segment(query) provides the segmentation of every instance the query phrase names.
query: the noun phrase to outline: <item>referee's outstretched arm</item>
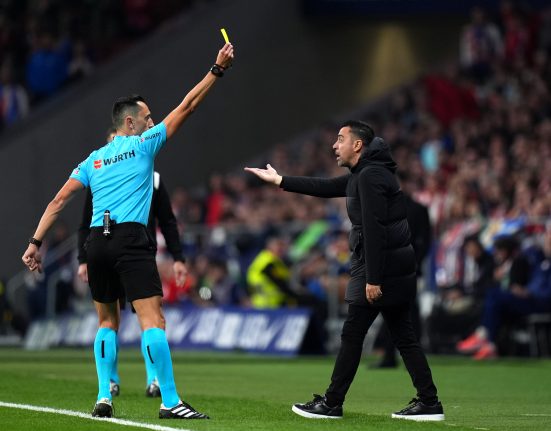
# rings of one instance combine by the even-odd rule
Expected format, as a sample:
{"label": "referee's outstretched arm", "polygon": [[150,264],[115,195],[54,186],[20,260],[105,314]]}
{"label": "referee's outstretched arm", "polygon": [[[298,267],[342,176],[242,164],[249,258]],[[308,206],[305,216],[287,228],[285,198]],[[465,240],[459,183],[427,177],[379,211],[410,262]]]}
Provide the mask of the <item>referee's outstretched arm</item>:
{"label": "referee's outstretched arm", "polygon": [[166,127],[167,139],[171,137],[180,127],[187,118],[196,108],[204,98],[218,77],[223,76],[223,71],[231,66],[234,55],[233,45],[227,42],[220,50],[217,56],[216,63],[202,80],[187,94],[183,100],[163,121]]}
{"label": "referee's outstretched arm", "polygon": [[63,209],[74,194],[76,192],[84,188],[82,183],[74,179],[70,178],[59,191],[54,198],[48,205],[40,220],[37,228],[22,258],[23,262],[31,271],[37,270],[42,271],[40,257],[38,250],[43,239],[47,232],[57,219],[59,214]]}

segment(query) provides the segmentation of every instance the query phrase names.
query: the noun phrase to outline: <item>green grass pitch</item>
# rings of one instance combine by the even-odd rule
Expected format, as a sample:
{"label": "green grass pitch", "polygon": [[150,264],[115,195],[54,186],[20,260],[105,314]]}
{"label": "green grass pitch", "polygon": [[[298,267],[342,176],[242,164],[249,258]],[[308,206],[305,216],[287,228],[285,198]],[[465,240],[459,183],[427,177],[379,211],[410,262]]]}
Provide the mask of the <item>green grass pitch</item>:
{"label": "green grass pitch", "polygon": [[[375,430],[379,431],[402,430],[551,430],[551,361],[506,359],[483,363],[475,363],[466,358],[433,357],[429,359],[445,410],[446,421],[441,423],[416,423],[390,419],[390,413],[403,407],[415,395],[404,366],[394,370],[367,370],[365,361],[361,364],[345,404],[345,417],[341,420],[311,420],[300,417],[290,411],[291,403],[307,401],[313,392],[320,393],[326,388],[332,370],[333,358],[303,358],[291,359],[256,357],[240,354],[190,353],[174,353],[174,364],[177,386],[181,396],[199,410],[212,416],[210,421],[164,421],[157,419],[160,400],[145,398],[144,367],[138,350],[121,350],[120,357],[121,395],[114,400],[116,417],[131,421],[199,431],[262,430],[270,431],[305,430]],[[91,413],[97,391],[97,385],[92,349],[30,352],[0,348],[0,401]],[[64,431],[97,430],[137,430],[141,428],[54,414],[0,407],[0,430]]]}

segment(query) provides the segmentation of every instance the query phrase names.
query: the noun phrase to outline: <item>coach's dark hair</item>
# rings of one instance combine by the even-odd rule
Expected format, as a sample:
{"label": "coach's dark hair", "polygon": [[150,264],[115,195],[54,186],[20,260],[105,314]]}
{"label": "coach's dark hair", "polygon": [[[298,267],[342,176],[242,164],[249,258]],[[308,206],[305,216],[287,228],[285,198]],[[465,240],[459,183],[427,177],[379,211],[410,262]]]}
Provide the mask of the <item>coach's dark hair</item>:
{"label": "coach's dark hair", "polygon": [[114,102],[112,110],[112,120],[114,128],[118,128],[123,126],[124,118],[128,115],[136,115],[139,109],[138,102],[145,102],[145,100],[141,95],[132,95],[119,98]]}
{"label": "coach's dark hair", "polygon": [[352,133],[363,141],[364,147],[370,144],[373,139],[375,135],[373,129],[366,123],[362,121],[358,120],[348,120],[341,124],[341,128],[345,127],[349,127]]}

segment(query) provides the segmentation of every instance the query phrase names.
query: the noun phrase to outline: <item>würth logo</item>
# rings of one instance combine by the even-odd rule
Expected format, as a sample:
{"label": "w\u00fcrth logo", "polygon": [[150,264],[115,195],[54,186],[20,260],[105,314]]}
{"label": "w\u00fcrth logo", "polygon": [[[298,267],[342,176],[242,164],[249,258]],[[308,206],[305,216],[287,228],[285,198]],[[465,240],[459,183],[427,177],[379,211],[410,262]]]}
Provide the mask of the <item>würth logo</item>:
{"label": "w\u00fcrth logo", "polygon": [[103,165],[107,166],[110,165],[126,160],[130,158],[134,158],[136,156],[134,150],[131,151],[122,153],[109,158],[103,159],[94,160],[93,164],[95,169],[100,169]]}
{"label": "w\u00fcrth logo", "polygon": [[140,142],[142,143],[146,140],[157,138],[161,136],[161,133],[159,132],[155,132],[157,133],[154,133],[145,137],[146,138],[142,137],[140,138]]}
{"label": "w\u00fcrth logo", "polygon": [[[103,163],[105,166],[113,164],[135,157],[135,152],[133,149],[132,151],[119,154],[109,158],[103,159]],[[101,160],[99,160],[100,164],[99,168],[100,166],[101,168]]]}

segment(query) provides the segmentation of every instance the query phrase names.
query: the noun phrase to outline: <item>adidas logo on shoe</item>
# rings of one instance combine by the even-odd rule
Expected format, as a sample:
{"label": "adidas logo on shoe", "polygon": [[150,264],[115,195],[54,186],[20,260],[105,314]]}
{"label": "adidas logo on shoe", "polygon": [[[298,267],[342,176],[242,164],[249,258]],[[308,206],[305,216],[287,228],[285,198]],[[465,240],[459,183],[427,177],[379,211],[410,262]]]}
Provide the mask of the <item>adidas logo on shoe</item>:
{"label": "adidas logo on shoe", "polygon": [[92,414],[93,417],[104,417],[109,418],[113,417],[114,412],[114,408],[111,400],[107,398],[103,398],[98,400],[95,405]]}
{"label": "adidas logo on shoe", "polygon": [[180,402],[175,406],[171,408],[166,408],[162,403],[159,412],[159,419],[207,419],[210,417],[197,411],[187,403],[180,400]]}
{"label": "adidas logo on shoe", "polygon": [[342,406],[340,405],[333,407],[329,407],[326,402],[327,402],[325,397],[317,394],[313,394],[313,400],[303,404],[298,403],[293,405],[292,410],[295,413],[306,418],[319,419],[341,419],[343,416]]}
{"label": "adidas logo on shoe", "polygon": [[415,398],[410,401],[408,406],[401,410],[392,414],[392,418],[411,420],[416,421],[443,421],[445,418],[442,404],[438,401],[433,405],[428,405]]}

